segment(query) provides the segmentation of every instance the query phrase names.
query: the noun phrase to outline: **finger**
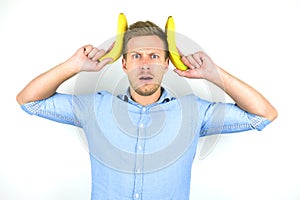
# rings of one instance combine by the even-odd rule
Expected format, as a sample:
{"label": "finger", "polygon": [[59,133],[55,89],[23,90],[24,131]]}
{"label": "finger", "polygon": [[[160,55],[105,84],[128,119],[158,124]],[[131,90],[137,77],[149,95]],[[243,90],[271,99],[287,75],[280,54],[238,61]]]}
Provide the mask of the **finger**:
{"label": "finger", "polygon": [[86,45],[83,47],[84,53],[86,56],[90,53],[93,48],[93,46],[91,45]]}
{"label": "finger", "polygon": [[172,70],[180,76],[183,76],[184,75],[184,71],[177,69]]}
{"label": "finger", "polygon": [[185,56],[184,55],[179,49],[180,48],[176,47],[178,52],[181,57]]}
{"label": "finger", "polygon": [[187,58],[188,60],[194,68],[200,68],[200,64],[194,59],[194,54],[190,55],[188,55]]}
{"label": "finger", "polygon": [[87,56],[88,56],[88,58],[92,59],[96,54],[99,50],[96,48],[92,48],[92,49]]}
{"label": "finger", "polygon": [[182,52],[177,48],[177,50],[179,54],[181,57],[181,61],[190,69],[194,69],[194,68],[188,60],[186,56],[184,56]]}
{"label": "finger", "polygon": [[174,72],[178,74],[178,75],[183,77],[192,78],[192,77],[189,71],[184,71],[176,69],[174,69]]}
{"label": "finger", "polygon": [[198,64],[200,68],[203,62],[202,59],[201,54],[197,53],[193,55],[194,60],[198,63]]}
{"label": "finger", "polygon": [[107,54],[110,50],[111,52],[111,50],[114,46],[115,42],[113,42],[107,50],[106,52]]}
{"label": "finger", "polygon": [[98,61],[97,67],[100,69],[101,69],[108,64],[114,60],[111,58],[106,58],[101,61]]}
{"label": "finger", "polygon": [[101,50],[98,50],[94,56],[93,55],[92,60],[96,61],[97,60],[101,58],[101,57],[105,55],[105,51],[103,49],[99,49]]}
{"label": "finger", "polygon": [[183,56],[182,58],[181,56],[181,60],[184,64],[185,65],[190,69],[194,69],[194,65],[193,67],[192,65],[187,58],[187,56]]}

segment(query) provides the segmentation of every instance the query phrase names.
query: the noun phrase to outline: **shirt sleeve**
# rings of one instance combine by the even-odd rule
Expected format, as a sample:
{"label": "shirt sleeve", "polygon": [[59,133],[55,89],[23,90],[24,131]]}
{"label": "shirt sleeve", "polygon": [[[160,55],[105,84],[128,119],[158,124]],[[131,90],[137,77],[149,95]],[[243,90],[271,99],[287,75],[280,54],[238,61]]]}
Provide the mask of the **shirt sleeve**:
{"label": "shirt sleeve", "polygon": [[46,99],[27,103],[22,105],[21,108],[26,112],[29,114],[34,115],[48,119],[54,121],[61,123],[72,125],[80,127],[80,123],[76,116],[74,112],[73,100],[73,96],[74,95],[57,93],[52,96]]}
{"label": "shirt sleeve", "polygon": [[200,137],[208,135],[226,133],[232,133],[245,131],[252,130],[256,129],[256,130],[260,131],[272,121],[267,119],[260,116],[249,113],[245,111],[240,108],[235,104],[231,103],[219,103],[211,102],[200,99],[197,100],[200,105],[200,112],[202,121],[200,133]]}

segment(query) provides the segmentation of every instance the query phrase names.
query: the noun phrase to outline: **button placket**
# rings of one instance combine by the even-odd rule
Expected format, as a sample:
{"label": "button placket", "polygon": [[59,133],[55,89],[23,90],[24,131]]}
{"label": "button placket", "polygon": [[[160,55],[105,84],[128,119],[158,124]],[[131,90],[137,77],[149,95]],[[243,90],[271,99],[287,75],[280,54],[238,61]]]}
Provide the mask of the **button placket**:
{"label": "button placket", "polygon": [[[145,130],[144,126],[142,123],[139,128],[139,132],[136,145],[136,165],[135,171],[137,174],[141,174],[142,172],[144,160],[144,147],[143,149],[144,143],[144,134]],[[142,124],[143,126],[141,126]]]}
{"label": "button placket", "polygon": [[146,115],[147,110],[144,106],[141,110],[140,122],[138,125],[138,131],[136,143],[136,148],[135,152],[136,156],[135,165],[135,186],[133,195],[134,199],[141,199],[143,184],[143,173],[144,155],[144,151],[145,133],[146,125],[147,113]]}

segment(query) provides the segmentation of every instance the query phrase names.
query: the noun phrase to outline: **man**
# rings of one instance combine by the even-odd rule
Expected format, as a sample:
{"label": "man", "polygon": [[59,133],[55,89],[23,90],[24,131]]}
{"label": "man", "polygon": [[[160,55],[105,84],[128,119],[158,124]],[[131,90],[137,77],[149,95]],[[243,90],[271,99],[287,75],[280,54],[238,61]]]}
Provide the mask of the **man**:
{"label": "man", "polygon": [[189,95],[178,98],[172,97],[161,85],[164,75],[168,69],[169,61],[167,50],[168,46],[165,33],[151,21],[133,23],[126,33],[124,39],[122,65],[123,71],[127,74],[130,85],[127,93],[114,96],[106,91],[100,91],[94,94],[76,95],[60,94],[55,91],[66,80],[83,71],[99,71],[109,63],[112,59],[97,60],[106,54],[103,49],[98,49],[90,45],[83,46],[69,59],[35,78],[17,95],[17,101],[26,112],[52,120],[80,127],[85,131],[89,149],[92,169],[92,190],[91,199],[104,200],[108,199],[117,200],[137,199],[150,200],[185,200],[189,198],[191,168],[199,137],[213,134],[238,132],[255,129],[261,130],[277,117],[277,111],[262,95],[250,86],[233,76],[217,65],[204,52],[199,52],[186,56],[182,56],[182,60],[189,69],[185,71],[173,70],[180,76],[208,80],[222,89],[234,100],[236,104],[209,102],[194,95]]}

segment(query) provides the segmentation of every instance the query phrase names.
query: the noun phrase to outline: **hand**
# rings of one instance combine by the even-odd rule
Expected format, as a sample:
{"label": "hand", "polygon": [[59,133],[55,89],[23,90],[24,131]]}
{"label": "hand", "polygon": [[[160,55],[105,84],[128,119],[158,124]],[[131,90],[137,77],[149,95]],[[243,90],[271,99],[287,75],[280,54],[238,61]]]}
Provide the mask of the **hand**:
{"label": "hand", "polygon": [[177,69],[174,70],[178,75],[183,76],[189,78],[195,78],[202,79],[211,80],[215,77],[218,77],[217,66],[204,52],[197,52],[195,53],[190,55],[184,56],[181,57],[182,61],[188,68],[188,70],[184,71]]}
{"label": "hand", "polygon": [[91,45],[85,45],[76,51],[76,53],[67,61],[71,62],[74,67],[78,67],[79,68],[78,71],[99,71],[106,65],[110,62],[113,60],[110,58],[103,59],[101,62],[99,59],[100,58],[106,54],[106,52],[102,49],[99,50]]}

